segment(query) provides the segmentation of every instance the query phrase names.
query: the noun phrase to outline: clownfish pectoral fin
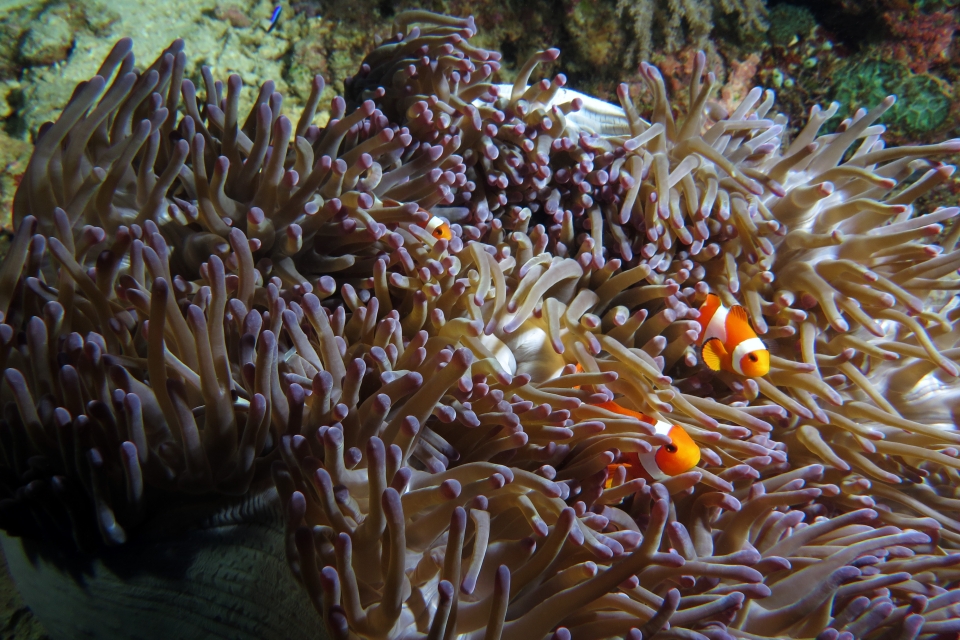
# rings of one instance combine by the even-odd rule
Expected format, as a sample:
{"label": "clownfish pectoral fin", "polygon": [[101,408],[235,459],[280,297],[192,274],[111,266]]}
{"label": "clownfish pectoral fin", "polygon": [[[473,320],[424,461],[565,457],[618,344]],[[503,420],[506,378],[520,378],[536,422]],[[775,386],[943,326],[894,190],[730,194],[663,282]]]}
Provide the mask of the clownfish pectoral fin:
{"label": "clownfish pectoral fin", "polygon": [[624,468],[626,465],[622,463],[613,463],[606,466],[607,478],[604,484],[604,489],[611,489],[616,480],[618,485],[623,483],[626,479],[627,474],[625,468],[622,476],[619,478],[616,477],[620,468]]}
{"label": "clownfish pectoral fin", "polygon": [[722,343],[719,339],[713,338],[703,345],[702,352],[702,358],[704,363],[713,371],[720,371],[722,359],[728,354]]}

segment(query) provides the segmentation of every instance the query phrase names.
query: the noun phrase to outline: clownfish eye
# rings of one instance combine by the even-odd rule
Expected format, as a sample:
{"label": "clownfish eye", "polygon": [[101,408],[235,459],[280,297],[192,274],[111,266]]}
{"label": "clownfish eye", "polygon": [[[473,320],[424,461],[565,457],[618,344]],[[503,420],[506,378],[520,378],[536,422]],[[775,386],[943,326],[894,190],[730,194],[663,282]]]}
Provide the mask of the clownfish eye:
{"label": "clownfish eye", "polygon": [[751,353],[747,355],[749,356],[748,357],[751,362],[757,362],[758,360],[757,354]]}
{"label": "clownfish eye", "polygon": [[672,443],[665,445],[665,447],[666,451],[670,453],[676,453],[678,450],[677,446]]}

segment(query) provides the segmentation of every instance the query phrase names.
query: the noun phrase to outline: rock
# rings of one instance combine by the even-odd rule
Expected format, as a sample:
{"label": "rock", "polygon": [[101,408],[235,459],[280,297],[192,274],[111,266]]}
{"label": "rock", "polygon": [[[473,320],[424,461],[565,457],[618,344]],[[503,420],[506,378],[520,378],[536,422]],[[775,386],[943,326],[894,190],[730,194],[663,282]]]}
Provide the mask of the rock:
{"label": "rock", "polygon": [[55,9],[50,9],[42,13],[34,24],[26,34],[22,43],[20,56],[26,66],[48,66],[66,59],[72,49],[74,42],[74,30],[64,15]]}
{"label": "rock", "polygon": [[94,34],[98,36],[103,36],[109,33],[112,26],[120,20],[120,15],[107,3],[101,0],[84,0],[78,3],[84,21],[87,28]]}
{"label": "rock", "polygon": [[322,39],[312,34],[300,40],[294,45],[291,57],[291,63],[287,71],[286,78],[293,91],[302,99],[306,99],[308,95],[310,84],[314,75],[319,74],[326,80],[330,78],[329,69],[327,63],[329,58]]}
{"label": "rock", "polygon": [[[32,613],[25,605],[12,580],[9,576],[6,563],[0,553],[0,640],[51,640]],[[10,243],[4,237],[0,242],[0,253],[5,255]],[[5,226],[9,224],[9,217],[4,222]],[[0,132],[0,144],[4,140]]]}
{"label": "rock", "polygon": [[0,82],[0,120],[5,120],[15,113],[18,102],[22,102],[22,94],[19,81],[14,80],[5,80]]}
{"label": "rock", "polygon": [[239,6],[235,4],[222,4],[217,6],[214,12],[218,19],[227,21],[230,25],[236,28],[246,28],[252,25],[252,21],[248,14]]}

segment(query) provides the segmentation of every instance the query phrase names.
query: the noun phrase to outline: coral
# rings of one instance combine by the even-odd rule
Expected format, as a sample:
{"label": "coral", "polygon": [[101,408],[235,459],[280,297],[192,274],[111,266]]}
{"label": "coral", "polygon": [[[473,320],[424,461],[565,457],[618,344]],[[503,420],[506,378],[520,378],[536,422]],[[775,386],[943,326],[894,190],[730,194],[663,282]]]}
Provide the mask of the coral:
{"label": "coral", "polygon": [[[720,87],[716,102],[730,111],[743,99],[753,86],[762,59],[755,52],[744,56],[742,60],[738,59],[729,51],[722,55],[717,50],[697,51],[689,46],[673,54],[658,54],[652,58],[663,77],[665,85],[672,96],[672,104],[679,109],[688,109],[690,96],[687,90],[700,55],[706,55],[706,69],[714,74],[718,80]],[[631,97],[645,106],[651,106],[655,96],[649,91],[648,85],[641,76],[628,84]]]}
{"label": "coral", "polygon": [[0,223],[5,227],[10,227],[12,220],[12,205],[15,192],[21,180],[33,147],[26,142],[0,131]]}
{"label": "coral", "polygon": [[929,74],[915,74],[899,63],[867,58],[853,58],[837,70],[834,82],[834,97],[844,108],[843,113],[849,113],[857,104],[876,102],[890,94],[898,95],[901,99],[891,109],[887,120],[895,134],[915,136],[928,134],[935,131],[948,120],[952,107],[952,101],[942,82]]}
{"label": "coral", "polygon": [[83,27],[95,36],[102,37],[108,35],[111,29],[118,21],[120,17],[111,5],[104,0],[83,0],[73,4],[74,10],[79,10]]}
{"label": "coral", "polygon": [[617,7],[613,3],[596,0],[576,0],[568,3],[564,30],[569,36],[571,53],[575,54],[575,62],[566,64],[564,70],[569,75],[588,76],[600,69],[621,66],[621,59],[625,45],[626,35],[619,20]]}
{"label": "coral", "polygon": [[712,0],[705,2],[685,0],[672,0],[666,3],[659,3],[652,0],[633,1],[617,0],[617,7],[630,33],[630,60],[642,60],[649,57],[655,46],[665,48],[667,52],[673,52],[689,44],[698,47],[703,47],[717,20],[720,16],[729,14],[735,16],[739,29],[746,31],[752,30],[763,31],[767,30],[766,11],[763,3],[758,0]]}
{"label": "coral", "polygon": [[[675,53],[654,55],[652,60],[661,72],[667,88],[675,98],[675,104],[680,108],[687,108],[689,96],[684,94],[684,89],[688,87],[692,75],[695,70],[700,51],[691,47],[686,47]],[[708,49],[702,52],[706,55],[706,62],[708,71],[713,72],[718,79],[725,79],[727,66],[723,57],[714,49]],[[635,100],[641,100],[649,104],[650,98],[646,83],[637,77],[636,82],[630,83],[631,95]]]}
{"label": "coral", "polygon": [[953,107],[952,102],[944,84],[935,77],[927,75],[917,75],[911,78],[907,78],[899,87],[898,95],[903,95],[903,100],[899,108],[894,115],[894,122],[914,134],[926,134],[937,129],[949,117]]}
{"label": "coral", "polygon": [[303,101],[308,98],[310,79],[319,72],[328,80],[328,88],[323,96],[324,105],[343,87],[343,81],[353,73],[364,52],[370,49],[374,43],[373,35],[374,31],[369,15],[367,20],[355,17],[349,20],[318,19],[307,22],[292,48],[289,67],[285,75],[290,85]]}
{"label": "coral", "polygon": [[917,11],[901,12],[888,11],[884,13],[883,18],[894,38],[893,42],[889,45],[894,59],[907,65],[914,73],[925,73],[933,66],[948,63],[951,58],[951,46],[954,35],[960,26],[955,12],[939,12],[925,13]]}
{"label": "coral", "polygon": [[217,6],[214,11],[214,14],[218,19],[228,21],[234,28],[248,28],[254,23],[244,8],[238,5],[230,3],[225,3]]}
{"label": "coral", "polygon": [[[0,18],[0,28],[5,38],[11,38],[4,45],[12,48],[7,52],[0,51],[0,59],[14,63],[18,67],[48,66],[64,61],[73,50],[77,33],[81,31],[98,36],[105,35],[118,16],[112,8],[97,0],[85,0],[69,4],[53,3],[25,7],[11,12]],[[16,67],[5,69],[0,65],[0,78],[13,77],[17,71]]]}
{"label": "coral", "polygon": [[732,111],[746,97],[753,86],[753,81],[756,76],[760,58],[757,54],[752,54],[742,61],[733,60],[730,64],[730,71],[727,81],[720,90],[720,103],[727,109]]}
{"label": "coral", "polygon": [[[317,34],[315,29],[305,37],[298,40],[294,46],[291,55],[291,63],[287,72],[287,77],[290,84],[298,94],[302,94],[304,87],[309,86],[309,79],[318,73],[326,78],[331,77],[328,61],[327,38],[331,36],[332,29]],[[308,96],[298,95],[302,100]]]}
{"label": "coral", "polygon": [[[258,85],[267,78],[273,79],[277,87],[286,94],[290,93],[281,73],[287,65],[287,47],[296,34],[282,33],[287,24],[283,22],[269,33],[258,26],[269,17],[272,7],[237,1],[232,3],[241,7],[258,28],[237,29],[216,17],[217,1],[152,3],[142,0],[116,3],[99,0],[79,0],[75,2],[26,3],[23,7],[0,15],[0,79],[16,78],[23,97],[22,103],[16,110],[14,126],[6,128],[9,135],[33,142],[42,123],[56,117],[70,99],[72,86],[96,73],[99,60],[105,56],[116,37],[129,33],[137,34],[138,54],[155,58],[175,37],[185,37],[191,40],[191,58],[186,71],[187,76],[197,82],[202,64],[207,64],[223,77],[236,72]],[[75,44],[68,57],[54,66],[24,66],[19,57],[19,44],[42,11],[56,11],[68,19]],[[241,99],[242,107],[247,108],[255,97],[249,88]],[[302,103],[287,103],[294,114]],[[119,36],[108,36],[115,31]]]}
{"label": "coral", "polygon": [[[562,73],[529,85],[537,66],[555,61],[560,51],[544,48],[519,66],[513,85],[493,85],[502,56],[475,45],[473,19],[403,12],[330,104],[328,122],[314,124],[325,82],[312,77],[302,115],[293,123],[273,82],[262,83],[250,112],[240,117],[240,76],[219,80],[203,65],[197,89],[180,41],[138,72],[127,40],[120,40],[97,74],[77,89],[58,121],[43,127],[14,203],[16,235],[0,270],[0,397],[6,405],[0,428],[0,524],[8,532],[64,549],[130,548],[180,504],[204,522],[282,527],[287,563],[333,638],[643,638],[913,638],[955,633],[960,530],[956,512],[958,366],[958,207],[922,212],[918,200],[950,179],[954,169],[939,160],[960,151],[960,141],[887,148],[878,120],[895,105],[889,96],[820,133],[839,107],[817,108],[792,140],[771,92],[753,88],[729,109],[714,100],[720,84],[702,53],[692,57],[685,109],[675,109],[659,70],[644,62],[638,75],[653,103],[642,118],[625,83],[618,88],[620,108],[570,90]],[[698,308],[710,292],[743,307],[772,354],[768,376],[752,378],[700,368]],[[604,408],[613,402],[685,430],[701,452],[698,466],[658,481],[627,477],[624,460],[673,443],[645,420]],[[238,586],[278,599],[274,582],[247,576]],[[257,497],[283,511],[250,507]],[[206,540],[194,521],[185,536]],[[109,622],[111,602],[96,611]]]}
{"label": "coral", "polygon": [[803,38],[799,38],[784,46],[769,47],[762,53],[755,81],[778,91],[778,106],[789,118],[791,129],[803,123],[810,104],[830,102],[837,69],[844,64],[850,53],[846,47],[821,28],[816,28]]}
{"label": "coral", "polygon": [[73,31],[69,22],[63,11],[52,8],[41,13],[36,22],[24,36],[20,49],[21,59],[26,66],[46,66],[62,61],[67,57],[74,43]]}
{"label": "coral", "polygon": [[794,44],[796,40],[807,37],[817,26],[813,14],[805,7],[788,4],[778,4],[769,10],[769,28],[767,32],[768,37],[773,44],[784,47]]}

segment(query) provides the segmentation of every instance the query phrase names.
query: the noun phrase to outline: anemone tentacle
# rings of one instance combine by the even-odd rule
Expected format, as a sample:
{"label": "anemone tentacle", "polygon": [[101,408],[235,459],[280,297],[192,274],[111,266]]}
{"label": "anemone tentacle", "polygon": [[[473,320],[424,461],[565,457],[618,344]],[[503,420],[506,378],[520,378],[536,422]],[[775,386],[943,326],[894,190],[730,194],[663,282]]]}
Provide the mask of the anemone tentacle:
{"label": "anemone tentacle", "polygon": [[[690,638],[912,638],[954,633],[960,538],[955,400],[958,387],[957,207],[921,214],[922,198],[954,172],[938,159],[960,151],[960,141],[886,149],[879,119],[894,97],[820,132],[837,108],[815,109],[794,139],[770,92],[755,89],[729,114],[711,99],[717,83],[699,54],[690,79],[690,112],[673,109],[658,70],[645,63],[639,72],[653,103],[644,119],[623,84],[620,107],[577,95],[562,76],[528,85],[538,65],[557,59],[554,48],[533,55],[512,87],[493,83],[500,55],[473,46],[474,21],[412,11],[403,14],[331,105],[328,125],[313,125],[323,81],[315,78],[308,108],[295,125],[282,112],[283,98],[266,82],[246,119],[238,114],[240,77],[217,82],[205,71],[203,92],[183,78],[184,42],[175,42],[146,70],[135,72],[130,40],[120,40],[96,76],[77,90],[57,123],[44,128],[15,202],[16,235],[0,270],[0,361],[4,367],[0,523],[7,533],[96,555],[138,539],[167,505],[277,488],[286,564],[323,620],[322,632],[340,638]],[[758,379],[699,366],[700,307],[711,292],[727,306],[742,305],[770,354],[770,373]],[[696,466],[656,482],[626,475],[628,460],[672,441],[639,415],[682,428],[701,451]]]}

